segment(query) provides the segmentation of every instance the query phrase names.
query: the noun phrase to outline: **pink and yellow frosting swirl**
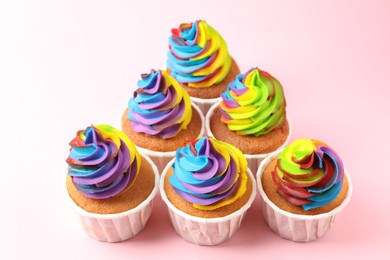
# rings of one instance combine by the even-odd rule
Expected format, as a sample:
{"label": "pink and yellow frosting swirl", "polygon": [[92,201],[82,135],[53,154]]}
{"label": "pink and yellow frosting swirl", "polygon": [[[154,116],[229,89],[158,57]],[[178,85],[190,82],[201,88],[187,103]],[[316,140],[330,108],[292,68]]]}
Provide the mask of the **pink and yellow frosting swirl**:
{"label": "pink and yellow frosting swirl", "polygon": [[205,21],[198,20],[192,23],[186,23],[182,24],[176,29],[172,29],[172,34],[169,38],[169,48],[167,66],[171,71],[171,75],[180,83],[186,83],[189,87],[200,88],[204,88],[209,87],[222,81],[227,75],[230,69],[231,63],[231,58],[228,52],[226,43],[219,33]]}
{"label": "pink and yellow frosting swirl", "polygon": [[344,173],[344,168],[342,160],[336,152],[330,147],[324,143],[316,140],[302,139],[295,141],[284,149],[277,159],[277,164],[272,173],[273,179],[278,188],[277,192],[291,204],[298,206],[302,206],[304,210],[308,210],[326,205],[333,201],[338,195],[343,185]]}
{"label": "pink and yellow frosting swirl", "polygon": [[175,161],[173,165],[174,172],[169,180],[176,192],[184,199],[193,204],[194,207],[203,210],[213,210],[232,203],[243,196],[247,188],[247,162],[242,152],[230,144],[207,137],[203,137],[190,143],[177,150]]}
{"label": "pink and yellow frosting swirl", "polygon": [[192,116],[192,109],[190,99],[188,94],[179,83],[164,70],[152,71],[148,74],[142,74],[142,79],[138,81],[138,88],[134,93],[134,97],[129,100],[128,105],[129,110],[127,116],[132,121],[131,125],[134,131],[158,136],[164,139],[169,138],[174,136],[187,127],[191,120]]}
{"label": "pink and yellow frosting swirl", "polygon": [[280,127],[284,122],[286,113],[285,109],[286,105],[283,89],[280,83],[268,73],[257,68],[252,68],[244,74],[237,75],[236,79],[229,84],[227,90],[221,94],[222,100],[219,107],[222,114],[222,122],[226,123],[229,130],[234,131],[241,135],[253,135],[257,136],[266,134],[276,128]]}
{"label": "pink and yellow frosting swirl", "polygon": [[122,132],[108,125],[96,125],[88,127],[84,130],[78,131],[76,136],[70,143],[71,148],[70,153],[67,159],[68,167],[68,174],[71,178],[77,190],[84,194],[86,197],[96,199],[106,199],[114,196],[129,188],[139,171],[141,163],[141,158],[139,153],[129,138]]}

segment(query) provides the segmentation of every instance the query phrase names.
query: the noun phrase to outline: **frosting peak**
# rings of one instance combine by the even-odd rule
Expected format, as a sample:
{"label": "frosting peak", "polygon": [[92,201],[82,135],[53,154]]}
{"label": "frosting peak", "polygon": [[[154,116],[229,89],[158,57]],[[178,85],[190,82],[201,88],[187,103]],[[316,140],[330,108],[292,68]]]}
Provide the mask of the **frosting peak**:
{"label": "frosting peak", "polygon": [[247,162],[243,154],[238,149],[231,145],[212,138],[204,137],[188,143],[183,147],[177,150],[176,157],[173,167],[174,172],[169,180],[176,192],[184,199],[192,203],[195,208],[206,210],[212,210],[233,203],[245,193],[247,184]]}
{"label": "frosting peak", "polygon": [[131,125],[134,131],[141,132],[151,135],[157,135],[164,139],[172,137],[179,133],[181,130],[185,129],[191,120],[192,114],[192,109],[188,93],[164,70],[152,71],[148,74],[141,74],[142,79],[138,81],[138,88],[134,93],[134,97],[129,100],[128,106],[129,108],[127,116],[131,121]]}
{"label": "frosting peak", "polygon": [[316,140],[303,139],[295,141],[284,149],[277,159],[277,164],[272,173],[272,177],[278,188],[277,192],[291,204],[303,207],[304,210],[308,210],[326,205],[333,201],[337,196],[342,188],[344,173],[344,167],[341,159],[334,150],[324,143]]}
{"label": "frosting peak", "polygon": [[120,193],[125,190],[130,186],[137,175],[140,167],[140,155],[133,144],[127,136],[120,131],[108,125],[98,125],[88,127],[84,130],[78,131],[76,136],[70,143],[71,148],[70,153],[67,159],[68,167],[68,175],[72,177],[73,183],[78,191],[82,193],[87,197],[97,199],[103,199],[112,197]]}
{"label": "frosting peak", "polygon": [[227,124],[229,130],[234,131],[242,135],[253,135],[257,136],[266,134],[276,128],[280,127],[284,123],[286,113],[285,109],[286,105],[283,89],[279,82],[268,73],[257,68],[252,68],[244,74],[237,75],[236,79],[229,84],[227,90],[221,94],[222,100],[220,104],[220,110],[222,114],[221,121]]}
{"label": "frosting peak", "polygon": [[231,58],[228,52],[226,42],[215,29],[202,20],[198,20],[190,24],[186,23],[181,24],[178,28],[172,29],[172,34],[169,38],[169,48],[167,66],[171,71],[172,76],[180,83],[186,83],[189,87],[200,88],[204,88],[209,87],[222,81],[229,72],[231,64]]}

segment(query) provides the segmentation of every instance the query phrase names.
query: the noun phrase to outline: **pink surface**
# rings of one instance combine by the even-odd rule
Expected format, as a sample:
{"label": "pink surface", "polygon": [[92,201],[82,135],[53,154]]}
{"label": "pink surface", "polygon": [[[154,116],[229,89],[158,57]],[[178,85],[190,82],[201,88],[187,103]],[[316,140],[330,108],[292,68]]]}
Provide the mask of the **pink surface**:
{"label": "pink surface", "polygon": [[[136,259],[141,256],[177,259],[180,255],[188,259],[283,258],[313,257],[320,259],[328,257],[390,258],[389,185],[390,177],[387,165],[389,160],[390,104],[389,76],[390,72],[390,1],[203,1],[193,1],[191,7],[182,1],[143,1],[137,4],[132,1],[31,1],[24,3],[14,1],[0,2],[0,84],[2,91],[0,98],[2,148],[1,153],[0,259]],[[320,240],[307,244],[300,244],[284,240],[270,231],[262,220],[259,196],[244,220],[238,233],[228,242],[216,247],[200,247],[186,242],[176,235],[169,221],[166,207],[158,196],[155,205],[155,209],[145,230],[129,241],[115,244],[102,243],[88,238],[66,202],[64,184],[69,142],[76,131],[92,123],[106,123],[118,126],[121,115],[135,87],[140,74],[161,66],[165,61],[170,29],[182,23],[199,18],[205,19],[221,33],[227,42],[231,53],[243,71],[254,65],[269,72],[282,82],[286,93],[288,116],[293,125],[292,140],[302,137],[316,138],[326,142],[338,151],[351,175],[354,187],[352,201],[338,217],[328,234]]]}

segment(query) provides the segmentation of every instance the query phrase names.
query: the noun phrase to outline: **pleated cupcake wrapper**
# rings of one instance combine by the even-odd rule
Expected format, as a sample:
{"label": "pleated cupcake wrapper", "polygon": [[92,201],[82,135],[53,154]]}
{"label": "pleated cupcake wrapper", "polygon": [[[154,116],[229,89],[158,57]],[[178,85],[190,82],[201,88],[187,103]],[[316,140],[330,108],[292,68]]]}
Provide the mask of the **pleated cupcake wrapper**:
{"label": "pleated cupcake wrapper", "polygon": [[[164,169],[168,162],[172,160],[175,156],[176,151],[172,151],[164,152],[156,151],[141,147],[137,146],[137,149],[141,152],[149,157],[154,162],[158,169],[159,173],[161,173]],[[205,134],[205,122],[204,117],[200,109],[196,104],[192,103],[192,105],[199,114],[201,121],[201,129],[199,134],[198,137],[199,138]],[[183,145],[184,143],[185,139],[184,141],[183,139]]]}
{"label": "pleated cupcake wrapper", "polygon": [[330,228],[336,217],[350,201],[352,193],[352,185],[349,173],[345,168],[344,172],[348,182],[348,190],[347,195],[341,205],[329,212],[317,215],[305,215],[293,214],[277,207],[267,196],[263,189],[261,177],[267,165],[281,153],[280,150],[272,153],[261,163],[256,175],[258,189],[260,194],[262,205],[262,210],[265,222],[276,234],[283,238],[297,242],[308,242],[316,240],[320,238],[326,234]]}
{"label": "pleated cupcake wrapper", "polygon": [[206,245],[210,246],[222,243],[228,240],[237,232],[246,213],[255,199],[256,193],[256,189],[255,180],[252,173],[247,169],[252,182],[252,193],[248,201],[239,210],[224,217],[214,218],[203,218],[190,215],[176,208],[169,200],[166,195],[164,188],[164,180],[166,175],[174,160],[172,160],[165,168],[160,179],[160,193],[163,200],[167,205],[172,224],[177,234],[187,241],[199,245]]}
{"label": "pleated cupcake wrapper", "polygon": [[[263,154],[244,154],[244,155],[248,162],[248,166],[254,175],[256,173],[260,164],[270,153],[265,153]],[[215,137],[211,130],[210,125],[210,121],[215,112],[215,109],[219,108],[218,107],[220,102],[216,103],[211,107],[206,115],[205,121],[206,135],[210,136],[214,138],[216,138]],[[284,143],[279,147],[275,150],[279,150],[285,147],[288,143],[290,139],[292,132],[292,127],[289,119],[286,118],[287,121],[289,126],[289,132],[287,137]]]}
{"label": "pleated cupcake wrapper", "polygon": [[86,232],[89,236],[97,240],[107,242],[118,242],[126,240],[136,235],[143,230],[151,214],[153,207],[153,199],[158,192],[159,174],[156,166],[148,156],[141,155],[151,164],[155,177],[155,186],[146,200],[133,209],[124,212],[113,214],[100,214],[87,212],[76,204],[68,194],[67,195],[68,199],[72,206],[77,217],[80,221]]}
{"label": "pleated cupcake wrapper", "polygon": [[206,116],[208,112],[213,105],[217,103],[219,104],[222,100],[222,98],[221,97],[206,99],[194,97],[190,97],[191,101],[197,105],[199,107],[202,112],[204,116]]}
{"label": "pleated cupcake wrapper", "polygon": [[138,151],[148,156],[153,162],[156,166],[160,174],[162,171],[169,161],[171,161],[175,156],[175,151],[166,152],[162,152],[156,151],[151,150],[137,146]]}

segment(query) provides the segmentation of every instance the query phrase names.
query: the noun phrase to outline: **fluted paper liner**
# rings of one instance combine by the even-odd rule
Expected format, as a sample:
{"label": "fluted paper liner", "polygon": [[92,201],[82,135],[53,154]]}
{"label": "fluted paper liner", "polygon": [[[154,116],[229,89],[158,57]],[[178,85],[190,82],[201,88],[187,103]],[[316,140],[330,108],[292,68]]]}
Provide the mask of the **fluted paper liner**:
{"label": "fluted paper liner", "polygon": [[107,242],[118,242],[126,240],[136,235],[143,230],[151,214],[153,206],[153,199],[158,192],[159,174],[156,166],[151,159],[146,156],[142,155],[150,164],[155,175],[155,186],[146,200],[133,209],[124,212],[113,214],[103,214],[91,213],[86,211],[77,205],[67,193],[66,194],[70,203],[72,205],[77,217],[80,221],[87,234],[91,237],[97,240]]}
{"label": "fluted paper liner", "polygon": [[228,240],[237,232],[246,213],[255,199],[256,193],[255,180],[249,168],[247,170],[253,186],[251,195],[247,202],[237,211],[230,214],[224,217],[214,218],[203,218],[190,215],[176,208],[169,200],[166,195],[164,187],[164,180],[167,172],[173,163],[175,158],[168,163],[161,176],[160,181],[160,193],[163,200],[167,205],[172,224],[177,234],[187,241],[199,245],[206,245],[210,246],[219,244]]}
{"label": "fluted paper liner", "polygon": [[[159,173],[161,173],[164,169],[168,162],[172,160],[175,156],[176,151],[170,151],[166,152],[156,151],[141,147],[137,146],[136,146],[138,150],[149,157],[156,165],[158,169]],[[205,125],[205,120],[203,115],[200,109],[196,104],[192,103],[192,105],[199,114],[201,121],[201,125],[200,132],[198,136],[198,138],[199,138],[204,135],[205,131],[204,129]],[[186,140],[183,140],[183,144],[184,142]]]}
{"label": "fluted paper liner", "polygon": [[279,208],[271,201],[263,190],[262,181],[262,175],[267,165],[281,153],[281,149],[272,153],[262,161],[256,175],[258,189],[261,197],[263,217],[267,225],[278,235],[283,238],[297,242],[309,242],[318,239],[325,235],[330,228],[338,213],[340,213],[349,202],[352,194],[352,185],[350,177],[345,168],[344,172],[348,182],[348,191],[346,197],[339,207],[337,207],[329,212],[317,215],[301,215],[288,212]]}
{"label": "fluted paper liner", "polygon": [[202,112],[204,116],[206,116],[211,107],[215,104],[220,102],[222,99],[221,97],[206,99],[202,98],[192,97],[190,96],[191,101],[197,105],[200,109]]}
{"label": "fluted paper liner", "polygon": [[[260,164],[270,153],[264,153],[262,154],[244,154],[244,155],[248,162],[248,166],[251,170],[253,174],[257,174],[256,173]],[[206,115],[205,122],[206,134],[211,137],[216,138],[215,137],[211,130],[210,125],[210,120],[213,115],[214,115],[215,111],[218,107],[220,102],[218,102],[213,105],[210,109]],[[277,150],[281,149],[287,145],[291,136],[292,133],[290,120],[286,118],[287,121],[289,126],[289,132],[287,137],[285,141],[281,146],[276,149]]]}

